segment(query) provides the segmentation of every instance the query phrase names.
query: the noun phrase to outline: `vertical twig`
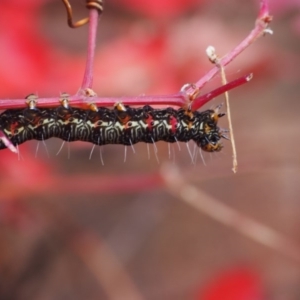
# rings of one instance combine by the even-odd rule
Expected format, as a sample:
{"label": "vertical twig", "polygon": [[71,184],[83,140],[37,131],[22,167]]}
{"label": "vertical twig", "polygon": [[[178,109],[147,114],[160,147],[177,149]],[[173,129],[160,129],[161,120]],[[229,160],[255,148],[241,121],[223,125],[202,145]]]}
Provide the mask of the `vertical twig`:
{"label": "vertical twig", "polygon": [[97,28],[98,26],[99,12],[97,9],[93,8],[90,9],[89,26],[88,43],[87,56],[86,65],[83,80],[81,87],[82,91],[83,90],[87,88],[92,88],[93,80],[93,68],[95,52],[96,44]]}
{"label": "vertical twig", "polygon": [[[237,162],[237,154],[234,136],[232,123],[230,105],[229,98],[229,94],[226,90],[224,94],[225,98],[227,111],[227,117],[229,125],[230,141],[231,141],[233,156],[233,166],[232,170],[235,174],[237,171],[237,167],[238,163]],[[222,82],[223,86],[227,84],[227,81],[225,72],[224,67],[220,64],[220,60],[213,46],[209,46],[206,50],[206,52],[210,61],[214,64],[220,69],[221,77]]]}
{"label": "vertical twig", "polygon": [[87,57],[85,70],[82,84],[81,88],[77,94],[78,95],[82,94],[82,90],[91,89],[93,82],[93,68],[95,52],[96,44],[96,40],[98,24],[99,15],[103,12],[103,4],[102,0],[86,0],[86,6],[89,10],[89,17],[76,22],[75,24],[73,21],[73,17],[72,8],[68,0],[62,0],[65,6],[67,11],[68,21],[68,25],[72,28],[77,28],[89,22],[88,44],[87,49]]}
{"label": "vertical twig", "polygon": [[[233,165],[232,171],[235,173],[237,172],[237,168],[238,164],[237,159],[237,154],[235,140],[233,131],[233,127],[232,123],[230,106],[229,95],[230,94],[226,91],[224,94],[225,97],[227,110],[226,110],[229,127],[230,140],[231,142],[232,147]],[[222,82],[223,85],[227,84],[227,81],[224,69],[224,67],[220,66],[220,70],[221,74]]]}

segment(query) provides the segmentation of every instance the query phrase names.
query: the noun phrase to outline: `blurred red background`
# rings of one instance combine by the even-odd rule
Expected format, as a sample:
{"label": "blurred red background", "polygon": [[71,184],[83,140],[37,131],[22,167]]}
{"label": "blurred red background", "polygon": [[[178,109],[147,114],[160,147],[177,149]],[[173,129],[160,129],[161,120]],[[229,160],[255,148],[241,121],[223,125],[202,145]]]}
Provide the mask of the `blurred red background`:
{"label": "blurred red background", "polygon": [[[299,102],[299,49],[300,23],[299,4],[294,1],[274,1],[269,2],[274,20],[271,24],[274,34],[260,39],[226,68],[229,81],[253,71],[255,78],[248,84],[230,92],[234,127],[238,152],[239,170],[235,176],[231,171],[232,158],[230,144],[225,141],[224,151],[217,155],[204,154],[205,166],[200,158],[193,165],[185,145],[171,147],[171,153],[166,143],[157,143],[159,164],[151,147],[149,160],[145,144],[135,145],[136,155],[129,149],[124,163],[124,146],[106,146],[102,148],[103,166],[97,148],[89,160],[92,145],[78,142],[65,145],[60,153],[56,155],[62,142],[56,139],[47,140],[45,144],[32,141],[20,146],[20,157],[6,150],[0,152],[1,177],[0,208],[0,299],[228,299],[233,300],[300,299],[300,260],[289,251],[289,245],[282,245],[281,252],[275,247],[269,247],[237,232],[238,228],[228,227],[170,194],[160,175],[160,168],[166,164],[175,164],[180,170],[182,178],[221,203],[236,210],[240,215],[240,222],[249,217],[273,229],[280,235],[296,244],[300,244],[299,223],[300,218],[299,151],[300,142],[297,117]],[[202,0],[170,1],[107,0],[99,26],[97,51],[95,65],[94,89],[99,95],[121,97],[130,95],[175,93],[186,83],[196,81],[212,67],[205,55],[207,45],[214,45],[221,57],[238,44],[253,28],[258,10],[258,1],[243,2],[235,0],[206,1]],[[87,26],[74,30],[67,26],[65,9],[60,1],[37,1],[5,0],[0,2],[0,40],[1,50],[0,67],[0,99],[20,98],[35,92],[41,97],[56,96],[63,92],[75,94],[80,86],[84,70],[87,32]],[[72,1],[75,20],[87,15],[83,0]],[[205,93],[220,85],[222,80],[218,76],[205,86]],[[219,97],[206,106],[213,107],[225,100]],[[222,120],[222,127],[228,127],[226,120]]]}

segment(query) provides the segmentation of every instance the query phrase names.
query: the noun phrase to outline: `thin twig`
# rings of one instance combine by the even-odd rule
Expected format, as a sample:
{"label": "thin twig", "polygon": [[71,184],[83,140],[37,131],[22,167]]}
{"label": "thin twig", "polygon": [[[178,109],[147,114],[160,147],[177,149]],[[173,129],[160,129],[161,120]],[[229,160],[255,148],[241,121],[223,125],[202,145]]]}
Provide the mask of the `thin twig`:
{"label": "thin twig", "polygon": [[[230,106],[229,97],[228,91],[224,93],[227,111],[227,117],[229,125],[230,139],[232,147],[233,157],[233,167],[232,169],[235,174],[237,171],[237,164],[238,166],[237,159],[237,154],[234,136],[232,122]],[[223,86],[227,84],[227,80],[224,68],[221,64],[220,66],[220,60],[218,56],[214,47],[213,46],[209,46],[206,50],[206,52],[210,61],[218,67],[220,68],[221,78]]]}
{"label": "thin twig", "polygon": [[[224,94],[225,97],[227,110],[226,109],[229,127],[230,141],[232,146],[233,166],[232,170],[235,174],[237,172],[237,168],[238,164],[237,159],[237,153],[236,148],[234,135],[232,122],[230,106],[229,95],[227,91]],[[222,82],[224,86],[227,82],[226,76],[225,74],[224,67],[220,66]]]}

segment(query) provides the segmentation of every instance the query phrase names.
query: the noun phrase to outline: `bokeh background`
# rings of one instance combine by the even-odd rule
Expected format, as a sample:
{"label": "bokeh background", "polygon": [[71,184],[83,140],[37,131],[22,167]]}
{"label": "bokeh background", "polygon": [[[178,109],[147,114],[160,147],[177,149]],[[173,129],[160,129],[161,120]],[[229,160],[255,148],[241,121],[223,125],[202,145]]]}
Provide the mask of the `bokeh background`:
{"label": "bokeh background", "polygon": [[[102,161],[97,147],[91,155],[92,145],[78,142],[67,145],[56,155],[63,142],[54,138],[44,143],[33,141],[20,146],[20,157],[3,149],[0,154],[0,299],[120,299],[179,300],[183,299],[224,300],[300,300],[300,138],[299,133],[300,51],[300,3],[296,1],[270,0],[273,35],[261,38],[225,69],[229,81],[253,71],[254,77],[250,83],[230,92],[234,128],[238,154],[239,170],[235,175],[231,172],[232,156],[229,142],[224,141],[225,149],[216,155],[205,154],[202,161],[199,153],[193,163],[185,145],[170,147],[165,143],[157,143],[157,158],[154,147],[150,146],[150,159],[146,144],[135,145],[135,155],[129,147],[124,163],[124,146],[106,146],[101,148]],[[212,67],[205,55],[206,46],[213,45],[221,57],[238,44],[253,28],[259,6],[258,1],[221,0],[217,1],[193,0],[106,0],[104,13],[100,21],[95,66],[94,90],[100,95],[121,97],[131,95],[175,93],[184,83],[196,81]],[[75,94],[80,86],[84,69],[88,26],[74,30],[67,27],[66,12],[60,0],[1,0],[0,5],[0,99],[22,98],[33,92],[42,97],[55,96],[62,92]],[[216,214],[189,204],[165,182],[161,170],[168,174],[177,170],[183,183],[197,188],[200,203],[205,202]],[[83,0],[72,0],[74,18],[78,19],[87,15]],[[203,94],[219,86],[222,80],[217,76],[204,87]],[[221,213],[227,209],[234,211],[235,219],[227,219]],[[214,107],[225,100],[219,97],[206,106]],[[220,126],[228,127],[225,117]]]}

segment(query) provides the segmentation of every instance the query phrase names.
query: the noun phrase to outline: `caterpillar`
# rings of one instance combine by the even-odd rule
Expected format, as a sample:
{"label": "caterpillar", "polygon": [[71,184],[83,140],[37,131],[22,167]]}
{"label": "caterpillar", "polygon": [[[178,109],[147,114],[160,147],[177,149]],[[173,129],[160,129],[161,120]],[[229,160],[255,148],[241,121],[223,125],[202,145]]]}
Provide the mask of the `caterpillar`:
{"label": "caterpillar", "polygon": [[[31,103],[24,109],[9,109],[3,112],[0,116],[0,129],[15,146],[32,139],[39,140],[44,140],[54,137],[70,142],[73,141],[86,141],[97,145],[114,144],[132,145],[141,142],[150,143],[154,143],[158,141],[163,141],[171,143],[178,142],[186,142],[193,140],[202,150],[210,152],[219,151],[222,149],[221,138],[226,138],[225,131],[221,130],[217,125],[218,119],[224,115],[218,110],[192,111],[181,108],[175,109],[170,107],[162,109],[156,109],[148,105],[138,108],[134,108],[118,103],[113,108],[97,107],[91,104],[91,109],[83,109],[70,107],[67,103],[63,103],[58,108],[38,108]],[[0,138],[0,149],[7,148]]]}

